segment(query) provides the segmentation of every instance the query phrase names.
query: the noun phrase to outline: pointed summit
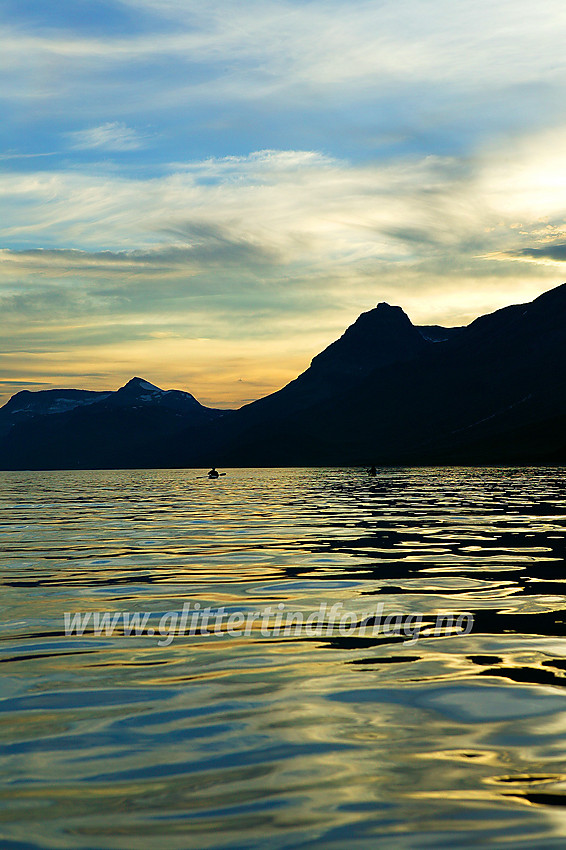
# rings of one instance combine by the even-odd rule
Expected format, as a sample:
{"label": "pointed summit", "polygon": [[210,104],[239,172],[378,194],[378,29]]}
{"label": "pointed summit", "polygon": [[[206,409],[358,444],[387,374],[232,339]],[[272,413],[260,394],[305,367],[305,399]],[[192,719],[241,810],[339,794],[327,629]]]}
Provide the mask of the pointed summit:
{"label": "pointed summit", "polygon": [[164,392],[160,388],[141,378],[136,376],[131,379],[122,387],[118,391],[128,390],[131,391],[137,391]]}
{"label": "pointed summit", "polygon": [[136,376],[131,379],[114,393],[112,399],[112,404],[130,404],[138,402],[142,403],[153,402],[161,398],[166,393],[162,389],[141,378]]}
{"label": "pointed summit", "polygon": [[286,415],[291,411],[297,412],[314,403],[334,397],[363,379],[378,368],[417,357],[431,346],[400,307],[381,302],[373,309],[360,315],[338,340],[332,343],[312,360],[308,369],[279,391],[250,405],[259,416],[272,415],[277,410]]}
{"label": "pointed summit", "polygon": [[401,307],[380,302],[374,309],[361,314],[353,324],[349,326],[343,335],[312,360],[311,369],[325,371],[329,370],[360,376],[367,374],[374,369],[397,361],[410,359],[423,351],[427,344]]}

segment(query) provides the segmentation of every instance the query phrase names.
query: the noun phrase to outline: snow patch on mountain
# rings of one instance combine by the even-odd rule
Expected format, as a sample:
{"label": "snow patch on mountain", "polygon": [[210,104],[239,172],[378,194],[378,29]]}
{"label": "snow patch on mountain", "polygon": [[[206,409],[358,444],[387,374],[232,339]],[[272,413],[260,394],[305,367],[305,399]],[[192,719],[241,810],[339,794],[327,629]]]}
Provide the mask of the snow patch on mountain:
{"label": "snow patch on mountain", "polygon": [[149,382],[139,378],[134,378],[131,383],[136,382],[134,383],[142,389],[147,390],[153,392],[158,392],[163,393],[164,391],[158,387],[154,385]]}

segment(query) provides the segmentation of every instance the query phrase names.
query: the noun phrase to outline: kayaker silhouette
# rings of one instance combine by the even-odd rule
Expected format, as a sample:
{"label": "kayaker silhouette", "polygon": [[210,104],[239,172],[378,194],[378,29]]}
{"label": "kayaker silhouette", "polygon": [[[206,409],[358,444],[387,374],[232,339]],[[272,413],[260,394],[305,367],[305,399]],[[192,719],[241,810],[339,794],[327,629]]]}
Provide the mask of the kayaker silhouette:
{"label": "kayaker silhouette", "polygon": [[208,473],[208,478],[212,479],[220,477],[219,476],[219,474],[217,470],[213,467]]}
{"label": "kayaker silhouette", "polygon": [[368,472],[370,476],[374,476],[377,474],[377,470],[375,466],[371,466],[371,467],[368,471]]}

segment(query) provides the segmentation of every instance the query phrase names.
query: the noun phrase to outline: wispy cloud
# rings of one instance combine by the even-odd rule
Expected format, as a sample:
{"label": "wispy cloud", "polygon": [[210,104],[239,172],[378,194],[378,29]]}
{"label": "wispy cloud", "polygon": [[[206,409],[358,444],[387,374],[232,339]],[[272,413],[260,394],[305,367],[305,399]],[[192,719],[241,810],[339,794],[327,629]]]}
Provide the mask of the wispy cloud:
{"label": "wispy cloud", "polygon": [[251,0],[237,8],[231,0],[108,0],[109,17],[60,13],[45,26],[22,4],[14,4],[1,29],[5,152],[0,158],[0,301],[5,327],[3,356],[25,368],[52,355],[51,369],[75,357],[87,373],[89,349],[105,359],[104,374],[118,362],[160,362],[162,371],[216,387],[264,379],[245,371],[252,355],[269,361],[273,384],[286,378],[364,309],[381,299],[402,304],[416,321],[462,323],[487,310],[532,297],[557,282],[557,265],[563,261],[566,179],[565,14],[562,0],[548,0],[544,12],[530,0],[359,0]]}
{"label": "wispy cloud", "polygon": [[49,152],[27,153],[18,153],[11,152],[7,153],[0,153],[0,161],[9,160],[21,160],[56,156],[58,152]]}
{"label": "wispy cloud", "polygon": [[[103,58],[107,61],[121,62],[161,55],[184,54],[188,62],[245,61],[244,70],[262,65],[265,75],[280,76],[283,65],[290,74],[288,85],[303,79],[328,86],[343,81],[363,79],[378,74],[402,78],[422,76],[441,78],[449,63],[455,79],[487,77],[497,68],[500,81],[512,78],[515,83],[530,77],[534,71],[556,77],[562,64],[559,51],[550,56],[540,49],[540,38],[545,37],[545,45],[560,45],[561,0],[547,0],[544,17],[530,0],[500,0],[496,5],[488,0],[461,0],[457,7],[449,0],[438,0],[433,5],[415,0],[385,0],[379,4],[366,0],[353,5],[343,0],[316,0],[308,4],[290,1],[257,0],[235,10],[231,0],[216,0],[207,4],[150,2],[141,4],[162,16],[163,28],[150,34],[90,38],[63,31],[46,35],[41,31],[11,31],[12,41],[5,46],[10,57],[20,48],[70,57]],[[133,9],[140,6],[139,0],[129,0]],[[482,68],[474,64],[482,59]]]}
{"label": "wispy cloud", "polygon": [[46,384],[48,382],[30,381],[4,380],[0,380],[0,384],[6,386],[17,388],[24,388],[28,386],[41,386]]}
{"label": "wispy cloud", "polygon": [[136,150],[146,145],[147,139],[131,128],[120,122],[108,122],[95,127],[68,133],[71,148],[79,150],[96,149],[102,149],[112,151],[125,151]]}
{"label": "wispy cloud", "polygon": [[[443,123],[448,119],[464,121],[471,108],[482,125],[498,125],[502,114],[515,113],[515,121],[527,118],[517,107],[521,100],[531,102],[530,89],[535,88],[537,114],[544,108],[544,90],[562,86],[566,61],[563,54],[564,10],[561,0],[547,0],[544,16],[531,0],[472,0],[425,2],[418,0],[363,0],[354,4],[340,0],[314,0],[307,4],[290,0],[254,0],[235,9],[232,0],[219,0],[199,5],[182,1],[177,3],[142,2],[161,22],[152,32],[87,37],[82,33],[5,25],[2,38],[4,63],[9,73],[3,97],[31,97],[74,106],[76,111],[101,114],[111,106],[113,114],[128,115],[157,110],[162,116],[169,111],[167,122],[182,119],[181,109],[200,119],[207,106],[245,104],[321,114],[329,108],[350,120],[352,103],[365,103],[379,120],[378,132],[399,132],[394,116],[401,116],[406,130],[410,112],[423,115],[429,107],[436,111],[428,119]],[[560,98],[553,97],[554,113],[564,113]],[[139,0],[128,0],[134,12],[140,8]]]}
{"label": "wispy cloud", "polygon": [[566,262],[566,242],[556,243],[544,245],[540,247],[529,247],[507,252],[504,256],[509,258],[528,261],[547,262],[554,264],[561,264]]}
{"label": "wispy cloud", "polygon": [[[517,267],[509,254],[546,249],[553,220],[541,222],[538,212],[538,185],[525,165],[525,149],[530,162],[538,143],[540,163],[549,153],[547,135],[527,139],[513,154],[489,151],[467,160],[444,157],[409,158],[382,164],[356,164],[308,151],[260,151],[246,157],[229,157],[184,163],[183,169],[158,179],[148,180],[76,172],[8,176],[4,183],[5,222],[0,237],[24,245],[0,253],[0,292],[11,293],[14,286],[49,287],[55,308],[55,290],[72,292],[76,308],[117,311],[154,317],[158,303],[164,310],[191,311],[196,297],[210,315],[245,316],[254,310],[267,317],[319,309],[324,301],[332,302],[338,328],[345,303],[365,307],[378,297],[401,301],[417,310],[416,318],[457,323],[467,316],[454,308],[464,280],[474,281],[478,310],[505,302],[513,274],[517,285]],[[541,262],[537,279],[529,273],[527,297],[545,288],[550,273]],[[566,212],[566,204],[559,184],[547,203]],[[522,202],[508,207],[508,183]],[[10,295],[12,310],[22,303]],[[502,267],[501,255],[508,255],[508,267]],[[474,310],[471,295],[464,311]],[[239,333],[237,321],[229,333]],[[492,290],[498,277],[498,295]],[[499,183],[488,176],[500,174]]]}

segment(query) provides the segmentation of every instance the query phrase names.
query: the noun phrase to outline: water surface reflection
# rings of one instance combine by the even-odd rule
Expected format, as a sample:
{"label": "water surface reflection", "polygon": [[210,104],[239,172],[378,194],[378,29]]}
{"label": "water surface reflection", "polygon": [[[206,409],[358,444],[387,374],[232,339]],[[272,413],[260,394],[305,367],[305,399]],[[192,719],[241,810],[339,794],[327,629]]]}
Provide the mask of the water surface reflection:
{"label": "water surface reflection", "polygon": [[[360,470],[234,470],[218,481],[199,480],[194,470],[0,473],[0,504],[2,585],[0,739],[0,833],[5,848],[173,848],[403,848],[471,846],[562,847],[566,836],[566,722],[565,469],[389,469],[370,480]],[[147,611],[157,618],[187,601],[244,612],[279,604],[307,614],[324,602],[361,614],[382,601],[386,610],[435,616],[444,611],[473,611],[475,626],[468,636],[425,637],[412,645],[398,636],[263,637],[258,629],[248,637],[186,635],[161,648],[151,637],[64,637],[63,611]]]}

